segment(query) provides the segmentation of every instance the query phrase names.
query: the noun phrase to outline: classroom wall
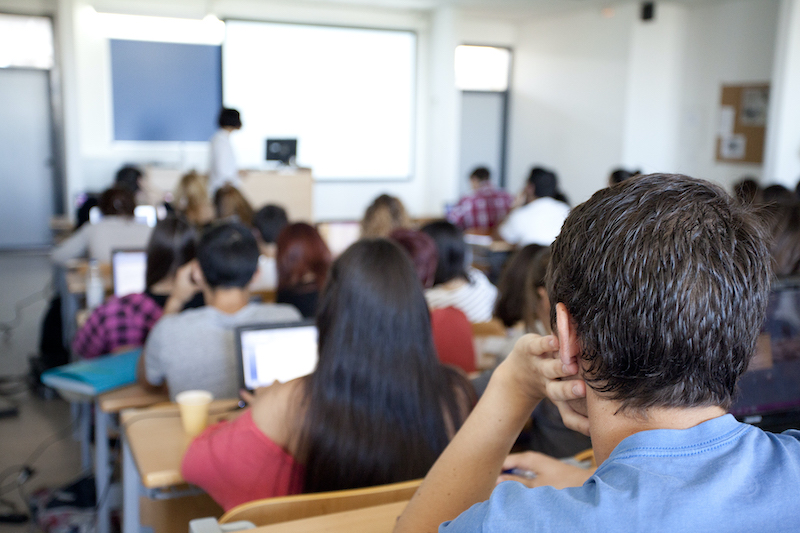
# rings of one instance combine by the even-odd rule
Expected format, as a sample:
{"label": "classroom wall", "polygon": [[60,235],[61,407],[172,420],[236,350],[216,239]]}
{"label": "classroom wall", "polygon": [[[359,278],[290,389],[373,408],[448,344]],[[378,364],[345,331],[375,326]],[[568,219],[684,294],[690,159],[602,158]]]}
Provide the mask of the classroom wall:
{"label": "classroom wall", "polygon": [[800,97],[800,21],[800,0],[781,0],[775,59],[773,67],[773,87],[769,120],[771,126],[767,133],[767,142],[765,176],[769,182],[780,183],[792,189],[800,180]]}
{"label": "classroom wall", "polygon": [[509,155],[509,188],[513,193],[520,189],[533,165],[542,164],[558,171],[564,191],[573,205],[583,201],[604,184],[609,170],[620,163],[623,146],[623,128],[631,31],[636,12],[635,7],[631,4],[614,6],[613,16],[604,16],[600,9],[592,8],[571,13],[544,17],[520,25],[518,42],[515,48]]}
{"label": "classroom wall", "polygon": [[[687,11],[686,37],[684,74],[682,88],[682,103],[678,116],[680,120],[679,154],[676,169],[682,172],[730,186],[747,174],[759,177],[763,175],[763,165],[716,162],[714,150],[719,120],[720,87],[724,84],[771,82],[780,2],[776,0],[762,0],[756,1],[736,0],[719,3],[698,4]],[[772,177],[764,176],[764,182],[770,182]],[[776,126],[768,123],[768,128]]]}

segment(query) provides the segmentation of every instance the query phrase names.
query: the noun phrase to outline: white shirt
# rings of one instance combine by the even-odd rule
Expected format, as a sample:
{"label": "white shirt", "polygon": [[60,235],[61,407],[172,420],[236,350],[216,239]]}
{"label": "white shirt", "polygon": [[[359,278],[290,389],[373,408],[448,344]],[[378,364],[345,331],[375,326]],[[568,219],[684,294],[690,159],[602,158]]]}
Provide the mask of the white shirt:
{"label": "white shirt", "polygon": [[550,246],[560,232],[563,224],[570,211],[569,205],[549,197],[543,197],[535,200],[513,211],[499,229],[499,236],[508,243],[524,246],[530,244],[537,244],[543,246]]}
{"label": "white shirt", "polygon": [[214,134],[210,140],[209,186],[209,192],[213,195],[215,191],[227,183],[237,187],[240,185],[237,166],[232,146],[230,140],[230,132],[221,128]]}
{"label": "white shirt", "polygon": [[454,289],[447,289],[439,285],[424,291],[428,306],[432,309],[454,307],[462,311],[471,323],[480,323],[490,321],[497,296],[497,289],[480,270],[469,268],[467,274],[469,278],[468,282]]}

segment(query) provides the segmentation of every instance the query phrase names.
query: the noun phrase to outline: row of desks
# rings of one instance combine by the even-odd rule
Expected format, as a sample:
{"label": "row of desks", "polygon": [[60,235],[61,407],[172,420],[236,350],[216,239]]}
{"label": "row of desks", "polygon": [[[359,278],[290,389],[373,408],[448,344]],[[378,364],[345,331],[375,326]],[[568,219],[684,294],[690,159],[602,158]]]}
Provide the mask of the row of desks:
{"label": "row of desks", "polygon": [[[138,533],[143,530],[140,521],[140,497],[145,496],[155,500],[195,495],[202,491],[186,484],[181,475],[180,468],[183,456],[191,440],[183,431],[177,406],[168,402],[167,395],[147,391],[137,384],[99,395],[95,400],[96,447],[95,456],[95,469],[98,499],[98,533],[108,533],[110,524],[107,493],[111,475],[108,432],[115,424],[115,415],[119,415],[119,429],[123,451],[123,533]],[[376,532],[391,532],[397,518],[405,506],[405,501],[364,509],[271,525],[252,530],[259,533],[329,531],[347,533]],[[234,415],[237,410],[237,399],[213,401],[211,409],[211,423]]]}

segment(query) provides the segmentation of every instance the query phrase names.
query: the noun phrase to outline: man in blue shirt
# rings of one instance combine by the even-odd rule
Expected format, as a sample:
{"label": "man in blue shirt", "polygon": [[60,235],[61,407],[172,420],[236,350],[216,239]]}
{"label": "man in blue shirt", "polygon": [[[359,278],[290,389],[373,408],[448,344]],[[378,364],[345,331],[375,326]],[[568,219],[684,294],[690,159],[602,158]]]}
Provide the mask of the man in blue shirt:
{"label": "man in blue shirt", "polygon": [[[682,176],[650,174],[601,191],[571,212],[553,246],[548,281],[554,336],[523,336],[505,362],[498,367],[478,405],[432,469],[399,520],[395,532],[528,531],[785,531],[800,528],[800,431],[776,436],[738,422],[728,412],[738,379],[748,366],[767,304],[771,271],[764,233],[753,217],[716,185]],[[528,488],[516,480],[494,485],[515,439],[534,407],[546,396],[557,403],[566,424],[591,436],[598,468],[581,486],[557,490],[553,487]]]}

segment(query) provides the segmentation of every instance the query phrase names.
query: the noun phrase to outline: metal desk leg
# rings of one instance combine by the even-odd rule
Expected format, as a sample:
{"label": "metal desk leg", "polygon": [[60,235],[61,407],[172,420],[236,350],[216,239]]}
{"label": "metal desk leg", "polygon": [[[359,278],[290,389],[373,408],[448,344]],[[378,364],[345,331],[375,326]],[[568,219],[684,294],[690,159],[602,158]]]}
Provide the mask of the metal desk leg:
{"label": "metal desk leg", "polygon": [[141,481],[127,440],[123,431],[121,436],[123,444],[123,522],[122,533],[141,533],[139,500]]}
{"label": "metal desk leg", "polygon": [[91,445],[91,434],[92,418],[91,414],[92,402],[90,400],[71,403],[72,416],[77,419],[77,424],[73,433],[73,437],[80,442],[81,464],[82,470],[86,471],[91,468],[92,464]]}
{"label": "metal desk leg", "polygon": [[102,411],[99,402],[95,402],[95,473],[97,506],[96,523],[96,533],[109,533],[110,528],[109,489],[111,475],[109,457],[108,422],[110,415]]}

